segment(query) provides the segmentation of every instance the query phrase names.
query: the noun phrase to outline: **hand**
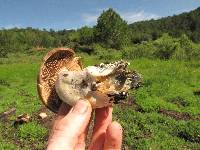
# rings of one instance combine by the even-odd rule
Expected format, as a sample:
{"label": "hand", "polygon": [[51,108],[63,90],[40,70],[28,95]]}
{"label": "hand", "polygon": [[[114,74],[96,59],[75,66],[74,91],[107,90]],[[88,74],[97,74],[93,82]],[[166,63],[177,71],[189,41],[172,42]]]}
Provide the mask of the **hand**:
{"label": "hand", "polygon": [[[60,108],[58,115],[53,127],[51,136],[49,138],[47,149],[50,150],[85,150],[85,141],[87,134],[89,123],[91,119],[92,111],[91,105],[86,101],[80,100],[75,106],[71,108],[67,105],[63,103]],[[95,150],[110,149],[120,150],[122,142],[122,128],[120,124],[116,122],[112,122],[112,107],[107,107],[105,108],[95,109],[95,118],[92,138],[88,148],[90,150]]]}

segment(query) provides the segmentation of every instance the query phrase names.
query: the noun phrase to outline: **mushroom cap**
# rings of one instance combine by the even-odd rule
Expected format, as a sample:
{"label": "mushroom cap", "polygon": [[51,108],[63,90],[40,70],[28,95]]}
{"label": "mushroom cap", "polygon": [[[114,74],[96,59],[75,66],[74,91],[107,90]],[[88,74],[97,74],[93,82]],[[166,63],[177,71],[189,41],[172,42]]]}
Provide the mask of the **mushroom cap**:
{"label": "mushroom cap", "polygon": [[41,99],[45,106],[55,113],[57,113],[62,102],[58,96],[55,89],[55,81],[57,80],[57,76],[60,70],[64,69],[64,68],[70,71],[81,70],[82,70],[82,65],[80,61],[80,57],[75,57],[75,53],[74,50],[67,48],[56,48],[46,54],[46,56],[44,57],[39,71],[37,83],[37,87],[40,99]]}

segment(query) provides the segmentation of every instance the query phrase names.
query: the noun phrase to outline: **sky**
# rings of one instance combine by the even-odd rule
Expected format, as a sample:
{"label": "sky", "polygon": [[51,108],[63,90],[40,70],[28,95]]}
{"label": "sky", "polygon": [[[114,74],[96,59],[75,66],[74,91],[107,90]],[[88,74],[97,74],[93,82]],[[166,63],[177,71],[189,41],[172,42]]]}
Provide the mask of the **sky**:
{"label": "sky", "polygon": [[50,29],[58,30],[67,29],[75,29],[80,28],[84,26],[91,26],[95,25],[99,16],[103,11],[109,8],[113,8],[120,16],[130,24],[131,23],[139,21],[153,19],[157,19],[163,17],[170,16],[195,9],[200,7],[200,0],[0,0],[0,28],[5,28],[7,29],[15,27],[22,28],[30,27],[49,30]]}

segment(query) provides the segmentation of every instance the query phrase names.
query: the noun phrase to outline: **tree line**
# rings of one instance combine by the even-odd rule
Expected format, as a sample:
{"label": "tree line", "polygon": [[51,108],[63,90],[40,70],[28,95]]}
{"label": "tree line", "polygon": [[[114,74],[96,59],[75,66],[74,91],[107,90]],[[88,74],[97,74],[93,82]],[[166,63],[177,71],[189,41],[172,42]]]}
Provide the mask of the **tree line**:
{"label": "tree line", "polygon": [[193,42],[200,42],[200,7],[190,12],[189,12],[176,15],[169,17],[162,18],[157,20],[153,20],[137,22],[129,25],[132,31],[132,42],[136,43],[140,43],[141,41],[154,40],[162,36],[162,34],[167,33],[171,36],[174,37],[179,37],[183,34],[187,35]]}
{"label": "tree line", "polygon": [[[116,50],[121,50],[125,47],[132,46],[146,42],[149,42],[157,40],[162,37],[165,33],[173,38],[178,38],[183,36],[187,37],[190,42],[200,42],[200,8],[190,12],[170,17],[163,18],[156,20],[143,21],[134,23],[129,25],[114,10],[111,8],[102,12],[102,13],[97,20],[97,24],[93,27],[89,27],[85,26],[79,29],[75,30],[65,30],[55,31],[51,29],[49,30],[44,30],[34,29],[30,27],[23,29],[14,28],[12,29],[0,29],[0,56],[5,57],[7,53],[12,52],[19,52],[17,51],[25,52],[29,51],[34,48],[39,50],[45,48],[50,48],[64,46],[71,47],[91,54],[94,50],[94,44],[98,44],[105,48],[112,48]],[[162,57],[167,58],[167,55]]]}

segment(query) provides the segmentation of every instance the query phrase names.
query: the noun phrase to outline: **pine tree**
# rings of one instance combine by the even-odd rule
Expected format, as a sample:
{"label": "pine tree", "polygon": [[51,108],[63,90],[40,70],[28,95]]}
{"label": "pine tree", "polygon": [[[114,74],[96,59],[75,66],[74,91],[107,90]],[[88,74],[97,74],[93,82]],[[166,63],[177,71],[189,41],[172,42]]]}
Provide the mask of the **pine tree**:
{"label": "pine tree", "polygon": [[96,41],[99,42],[103,43],[107,46],[112,48],[116,48],[119,49],[123,46],[128,44],[129,42],[129,38],[128,33],[129,31],[127,23],[112,9],[111,8],[106,11],[103,11],[103,12],[100,16],[97,21],[97,24],[95,28],[95,33]]}

